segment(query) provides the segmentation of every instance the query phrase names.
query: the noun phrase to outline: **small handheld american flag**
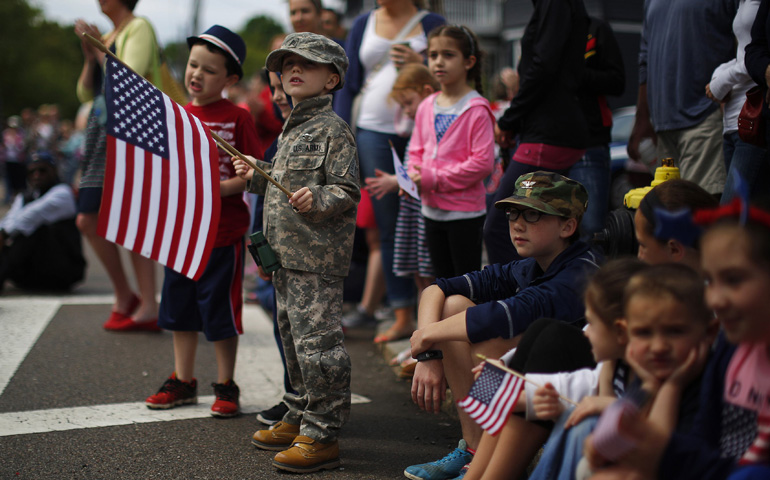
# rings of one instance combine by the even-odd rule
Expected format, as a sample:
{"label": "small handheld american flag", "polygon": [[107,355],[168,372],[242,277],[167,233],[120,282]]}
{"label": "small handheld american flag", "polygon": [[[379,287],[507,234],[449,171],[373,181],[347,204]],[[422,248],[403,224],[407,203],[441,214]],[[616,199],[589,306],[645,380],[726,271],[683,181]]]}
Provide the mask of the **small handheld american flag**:
{"label": "small handheld american flag", "polygon": [[97,233],[108,240],[156,261],[194,280],[199,278],[206,266],[215,240],[220,211],[218,160],[217,148],[207,127],[146,80],[115,59],[109,57],[106,62],[105,91],[107,114],[107,156],[104,187]]}
{"label": "small handheld american flag", "polygon": [[636,440],[624,434],[621,430],[621,423],[624,418],[637,416],[641,407],[650,399],[650,395],[641,388],[632,388],[603,411],[594,429],[592,440],[595,450],[607,460],[616,461],[634,448],[636,444]]}
{"label": "small handheld american flag", "polygon": [[481,373],[472,386],[468,395],[465,399],[458,401],[458,405],[487,432],[494,436],[500,431],[507,421],[511,412],[515,406],[525,380],[505,371],[487,361],[484,365]]}

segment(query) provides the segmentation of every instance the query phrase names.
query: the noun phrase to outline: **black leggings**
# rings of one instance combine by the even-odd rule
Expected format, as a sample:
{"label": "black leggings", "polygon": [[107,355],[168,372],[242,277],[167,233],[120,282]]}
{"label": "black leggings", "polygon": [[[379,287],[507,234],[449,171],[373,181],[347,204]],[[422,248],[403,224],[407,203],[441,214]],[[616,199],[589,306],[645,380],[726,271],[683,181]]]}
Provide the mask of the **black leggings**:
{"label": "black leggings", "polygon": [[435,273],[437,278],[449,278],[461,275],[481,269],[482,247],[482,238],[485,216],[483,216],[468,219],[447,221],[435,221],[425,218],[425,227],[426,241]]}
{"label": "black leggings", "polygon": [[595,367],[590,343],[580,328],[555,319],[543,318],[532,323],[524,333],[511,360],[510,367],[515,370],[524,373],[551,373],[572,371],[584,368],[591,368]]}

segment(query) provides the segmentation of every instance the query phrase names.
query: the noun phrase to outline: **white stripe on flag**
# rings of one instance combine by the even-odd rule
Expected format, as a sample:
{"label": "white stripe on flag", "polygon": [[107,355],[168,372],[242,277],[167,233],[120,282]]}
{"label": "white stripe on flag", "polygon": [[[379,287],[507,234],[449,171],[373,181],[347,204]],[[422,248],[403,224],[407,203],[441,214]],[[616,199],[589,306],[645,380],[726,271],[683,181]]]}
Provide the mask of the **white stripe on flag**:
{"label": "white stripe on flag", "polygon": [[169,180],[166,213],[166,218],[158,260],[162,265],[168,265],[168,257],[172,239],[178,204],[179,186],[179,155],[176,147],[177,143],[175,111],[176,104],[167,97],[163,96],[166,109],[166,119],[169,150],[169,172],[168,176]]}
{"label": "white stripe on flag", "polygon": [[[212,212],[212,174],[209,161],[202,161],[201,164],[202,173],[200,177],[202,179],[203,207],[196,237],[196,241],[189,272],[193,274],[198,271],[206,245],[205,241],[211,220]],[[210,155],[210,146],[202,123],[196,118],[195,123],[198,130],[201,141],[201,159],[208,159]]]}
{"label": "white stripe on flag", "polygon": [[484,409],[484,404],[476,400],[468,404],[467,410],[470,416],[475,419],[476,418],[483,413]]}
{"label": "white stripe on flag", "polygon": [[[499,419],[502,415],[507,404],[511,396],[512,390],[515,386],[516,378],[512,375],[506,375],[505,387],[503,391],[499,392],[500,394],[493,403],[494,413],[493,418]],[[493,420],[491,419],[486,422],[489,423]]]}
{"label": "white stripe on flag", "polygon": [[509,412],[513,405],[517,401],[521,388],[520,383],[524,381],[520,380],[522,379],[514,378],[512,388],[508,389],[508,395],[501,404],[495,422],[486,422],[490,425],[486,430],[496,433],[500,429],[501,429],[508,419],[508,414],[502,414],[502,412]]}
{"label": "white stripe on flag", "polygon": [[185,156],[184,168],[186,173],[186,192],[185,209],[183,214],[182,225],[176,256],[173,269],[178,272],[187,273],[182,271],[186,257],[185,253],[188,247],[194,212],[196,189],[195,166],[191,159],[196,158],[193,149],[193,137],[192,126],[189,121],[189,117],[185,115],[181,117],[183,128]]}
{"label": "white stripe on flag", "polygon": [[143,188],[144,166],[144,162],[145,153],[143,149],[137,148],[133,148],[133,181],[131,193],[129,192],[131,201],[129,208],[129,214],[126,235],[124,242],[124,246],[129,250],[133,250],[136,239],[137,231],[141,215]]}
{"label": "white stripe on flag", "polygon": [[116,180],[113,185],[113,191],[107,233],[105,237],[108,240],[113,242],[116,240],[121,220],[124,183],[121,179],[125,179],[126,155],[127,146],[125,142],[115,139],[115,176]]}
{"label": "white stripe on flag", "polygon": [[150,201],[148,213],[147,224],[141,250],[141,254],[150,259],[156,238],[155,234],[158,227],[160,204],[160,200],[162,185],[162,172],[164,167],[162,158],[156,155],[152,155],[152,176],[150,180],[151,184]]}

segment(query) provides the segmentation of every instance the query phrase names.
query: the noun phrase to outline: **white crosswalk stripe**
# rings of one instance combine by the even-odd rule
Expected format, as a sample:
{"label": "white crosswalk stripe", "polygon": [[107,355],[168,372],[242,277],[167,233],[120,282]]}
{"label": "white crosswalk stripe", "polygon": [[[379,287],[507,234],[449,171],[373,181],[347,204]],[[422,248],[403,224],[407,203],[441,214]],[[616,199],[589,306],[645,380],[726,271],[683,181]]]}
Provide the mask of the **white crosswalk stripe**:
{"label": "white crosswalk stripe", "polygon": [[[0,436],[18,435],[68,430],[209,417],[214,396],[199,396],[199,404],[167,410],[148,410],[142,402],[138,402],[30,411],[0,413]],[[283,371],[279,354],[274,344],[271,321],[261,308],[244,304],[243,324],[245,333],[239,340],[237,364],[248,368],[239,368],[237,380],[241,389],[241,407],[244,414],[254,413],[278,403],[283,392]],[[112,296],[67,296],[63,297],[17,297],[0,299],[0,367],[0,396],[39,337],[62,305],[83,304],[112,304]],[[367,403],[370,399],[353,394],[353,403]]]}

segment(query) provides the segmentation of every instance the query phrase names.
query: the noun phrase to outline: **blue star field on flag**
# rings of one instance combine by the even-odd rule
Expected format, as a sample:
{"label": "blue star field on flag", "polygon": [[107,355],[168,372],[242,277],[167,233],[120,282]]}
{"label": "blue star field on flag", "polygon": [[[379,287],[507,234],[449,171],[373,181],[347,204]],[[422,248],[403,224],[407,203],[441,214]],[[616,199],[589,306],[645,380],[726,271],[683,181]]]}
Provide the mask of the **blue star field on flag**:
{"label": "blue star field on flag", "polygon": [[164,132],[163,123],[166,113],[164,103],[160,91],[145,79],[132,73],[123,65],[110,58],[112,70],[109,86],[106,90],[105,97],[109,107],[109,114],[107,120],[107,133],[117,138],[136,145],[161,157],[167,157],[169,152],[168,139]]}

